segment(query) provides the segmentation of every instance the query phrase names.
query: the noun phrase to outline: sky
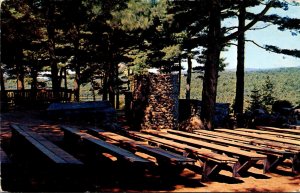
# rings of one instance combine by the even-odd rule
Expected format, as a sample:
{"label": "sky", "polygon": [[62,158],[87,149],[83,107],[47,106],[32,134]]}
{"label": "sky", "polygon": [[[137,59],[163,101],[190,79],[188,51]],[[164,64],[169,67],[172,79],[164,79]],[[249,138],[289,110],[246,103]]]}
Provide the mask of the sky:
{"label": "sky", "polygon": [[[280,54],[272,53],[258,47],[250,42],[246,42],[245,47],[245,68],[255,68],[264,69],[286,67],[300,67],[300,58],[297,58]],[[245,33],[246,39],[253,40],[257,43],[261,45],[269,44],[272,45],[287,49],[300,49],[300,33],[296,36],[289,31],[282,31],[278,30],[276,26],[273,25],[261,30],[250,30]],[[237,51],[236,46],[231,46],[227,52],[222,52],[221,56],[226,58],[225,62],[229,64],[226,69],[236,69]],[[300,18],[300,6],[291,6],[288,11],[284,11],[277,9],[270,10],[267,14],[273,13],[278,14],[282,16],[287,16],[293,18]],[[261,22],[253,27],[262,27],[266,25]],[[236,24],[237,21],[229,21],[229,24]],[[260,9],[256,9],[252,12],[260,12]]]}
{"label": "sky", "polygon": [[[266,69],[288,67],[300,67],[300,58],[297,58],[280,54],[278,54],[266,51],[250,42],[245,42],[245,68],[256,69]],[[266,44],[276,46],[282,49],[300,49],[300,33],[296,36],[289,31],[281,31],[277,29],[277,26],[272,25],[264,29],[258,30],[248,30],[245,35],[246,39],[255,41],[257,43],[262,46]],[[224,61],[229,64],[224,69],[231,70],[236,69],[237,59],[237,46],[232,46],[228,48],[228,51],[221,53],[221,57],[227,58]],[[283,16],[287,16],[291,18],[300,18],[300,6],[289,6],[289,10],[285,11],[281,9],[272,9],[267,12],[267,14],[277,14]],[[237,20],[230,19],[230,20],[223,22],[222,25],[231,26],[237,26]],[[260,22],[253,26],[253,28],[257,28],[266,26],[266,23]],[[259,13],[264,7],[259,7],[250,11],[254,13]],[[187,71],[187,63],[182,61],[182,65],[184,69],[183,71]],[[199,65],[194,59],[193,61],[193,67]]]}

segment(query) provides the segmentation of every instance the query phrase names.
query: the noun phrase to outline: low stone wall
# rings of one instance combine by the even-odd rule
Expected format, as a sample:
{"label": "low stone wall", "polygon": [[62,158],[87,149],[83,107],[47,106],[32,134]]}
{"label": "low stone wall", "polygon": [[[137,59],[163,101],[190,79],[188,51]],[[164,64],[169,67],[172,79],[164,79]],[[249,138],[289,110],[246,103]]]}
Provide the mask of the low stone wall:
{"label": "low stone wall", "polygon": [[128,98],[133,98],[129,106],[128,100],[126,109],[130,108],[126,113],[133,127],[138,130],[141,129],[154,129],[158,130],[165,129],[172,129],[177,126],[178,114],[178,97],[179,93],[178,76],[169,74],[148,74],[150,75],[136,76],[134,82],[134,88],[133,92],[131,96],[127,93]]}

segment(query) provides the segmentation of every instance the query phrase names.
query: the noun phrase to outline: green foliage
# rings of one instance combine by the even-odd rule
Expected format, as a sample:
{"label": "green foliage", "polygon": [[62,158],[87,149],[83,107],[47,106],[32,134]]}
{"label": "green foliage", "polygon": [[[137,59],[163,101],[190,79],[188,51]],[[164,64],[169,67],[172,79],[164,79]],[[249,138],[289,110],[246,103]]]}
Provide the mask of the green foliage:
{"label": "green foliage", "polygon": [[179,55],[180,51],[180,46],[176,44],[170,31],[170,27],[173,20],[173,14],[169,13],[171,7],[168,1],[164,0],[155,2],[146,0],[129,0],[124,9],[112,11],[112,19],[106,22],[115,29],[123,31],[127,35],[128,39],[123,56],[127,58],[127,62],[133,66],[131,69],[137,74],[141,74],[145,73],[147,68],[152,67],[157,67],[166,66],[169,68],[175,57]]}
{"label": "green foliage", "polygon": [[[254,85],[256,85],[257,89],[263,90],[262,86],[266,84],[267,77],[269,77],[270,82],[274,85],[272,96],[276,96],[276,100],[285,100],[289,101],[294,105],[299,104],[300,94],[300,80],[299,76],[300,72],[300,68],[281,68],[279,69],[270,70],[252,71],[245,71],[245,88],[244,95],[245,99],[244,106],[246,109],[249,105],[251,92],[254,88]],[[217,93],[217,102],[224,103],[233,103],[235,96],[235,88],[236,78],[235,71],[224,71],[219,74]],[[202,86],[202,80],[196,78],[198,74],[192,75],[191,88],[191,99],[197,99],[201,100]],[[184,91],[185,91],[186,81],[185,81],[181,81],[181,92],[180,98],[185,98]],[[183,80],[187,77],[183,76],[182,75],[182,80]]]}
{"label": "green foliage", "polygon": [[163,48],[162,51],[165,55],[162,59],[165,60],[169,60],[174,61],[174,58],[179,56],[181,53],[180,45],[177,44],[175,45],[168,46]]}
{"label": "green foliage", "polygon": [[264,106],[262,100],[261,90],[259,90],[256,86],[255,84],[253,90],[251,90],[249,105],[250,106],[246,109],[248,110],[252,112],[253,112],[257,109],[263,108],[264,110]]}
{"label": "green foliage", "polygon": [[120,28],[125,31],[131,31],[139,29],[145,30],[146,29],[153,25],[153,21],[151,17],[151,10],[152,4],[147,1],[131,0],[127,3],[127,9],[125,9],[112,12],[112,16],[113,16],[112,20],[107,21],[110,26],[115,26],[118,28]]}
{"label": "green foliage", "polygon": [[262,104],[266,107],[269,112],[271,112],[272,106],[274,102],[276,99],[273,94],[275,88],[273,82],[271,81],[269,76],[267,76],[264,84],[262,87],[261,96],[262,94]]}

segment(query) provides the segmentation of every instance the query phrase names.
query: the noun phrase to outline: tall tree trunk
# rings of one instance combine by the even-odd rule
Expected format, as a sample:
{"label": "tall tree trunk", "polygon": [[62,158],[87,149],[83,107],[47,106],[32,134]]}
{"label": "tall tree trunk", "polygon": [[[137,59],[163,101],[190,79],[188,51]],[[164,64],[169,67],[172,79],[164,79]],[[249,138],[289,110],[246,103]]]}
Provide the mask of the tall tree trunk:
{"label": "tall tree trunk", "polygon": [[110,40],[110,37],[108,37],[108,45],[107,49],[108,53],[109,58],[108,56],[109,62],[108,60],[109,65],[109,69],[108,75],[109,73],[108,80],[108,87],[109,101],[114,108],[115,108],[115,88],[113,87],[117,86],[115,84],[115,79],[117,75],[116,74],[117,67],[115,63],[114,57],[114,53],[112,51],[112,46],[113,46]]}
{"label": "tall tree trunk", "polygon": [[[235,108],[235,114],[237,118],[237,126],[242,128],[243,124],[242,117],[244,105],[244,65],[245,45],[245,33],[241,33],[238,37],[237,57],[237,61],[236,82],[236,87]],[[245,27],[245,17],[246,9],[243,1],[240,1],[239,10],[239,17],[238,15],[239,23],[239,30],[242,31]]]}
{"label": "tall tree trunk", "polygon": [[59,85],[63,84],[62,83],[63,75],[63,67],[61,67],[59,71]]}
{"label": "tall tree trunk", "polygon": [[90,83],[91,83],[92,91],[93,101],[96,101],[95,86],[95,82],[92,76]]}
{"label": "tall tree trunk", "polygon": [[180,95],[181,88],[180,90],[181,86],[181,68],[182,66],[181,61],[181,57],[179,57],[179,62],[178,60],[179,64],[179,77],[178,81],[179,87],[179,97]]}
{"label": "tall tree trunk", "polygon": [[116,92],[116,109],[119,109],[120,107],[120,96],[119,85],[117,85]]}
{"label": "tall tree trunk", "polygon": [[31,100],[36,101],[37,89],[37,76],[38,74],[36,69],[34,68],[32,68],[31,71],[31,76],[32,80],[31,87]]}
{"label": "tall tree trunk", "polygon": [[64,73],[63,77],[64,81],[64,97],[66,101],[69,101],[68,95],[68,91],[66,90],[68,90],[67,83],[67,68],[65,67],[63,67],[63,71]]}
{"label": "tall tree trunk", "polygon": [[109,72],[105,72],[104,75],[102,87],[103,87],[103,94],[102,99],[103,101],[107,101],[108,99],[108,83],[107,79],[108,75],[106,74]]}
{"label": "tall tree trunk", "polygon": [[48,0],[47,13],[47,23],[48,43],[48,49],[50,60],[49,62],[51,67],[52,87],[54,98],[55,100],[59,100],[59,90],[60,88],[58,76],[58,70],[56,58],[55,53],[55,34],[54,17],[54,12],[55,8],[53,4]]}
{"label": "tall tree trunk", "polygon": [[111,66],[109,74],[109,81],[108,79],[109,84],[108,82],[109,87],[108,92],[109,96],[109,100],[112,106],[115,108],[115,90],[114,88],[115,84],[114,86],[115,80],[114,82],[115,74],[115,64],[114,66],[113,62],[109,65]]}
{"label": "tall tree trunk", "polygon": [[221,47],[220,42],[221,30],[221,22],[220,9],[219,0],[212,0],[210,4],[209,17],[209,25],[208,42],[207,57],[205,65],[205,71],[203,83],[202,99],[201,118],[203,122],[206,129],[209,130],[214,130],[214,120],[215,108],[217,89],[218,74],[219,62]]}
{"label": "tall tree trunk", "polygon": [[67,84],[67,70],[65,66],[64,69],[64,87],[66,91],[68,89]]}
{"label": "tall tree trunk", "polygon": [[25,87],[24,89],[24,72],[22,68],[18,64],[17,71],[17,91],[18,91],[15,96],[15,102],[16,106],[23,105],[25,97],[24,99],[24,93],[25,95],[24,91]]}
{"label": "tall tree trunk", "polygon": [[191,51],[189,48],[188,52],[187,63],[188,61],[187,77],[186,82],[187,80],[186,87],[186,99],[190,100],[188,99],[190,99],[191,85],[192,69],[192,64],[191,57],[190,53],[191,55]]}
{"label": "tall tree trunk", "polygon": [[5,86],[4,78],[3,74],[4,74],[2,67],[0,65],[0,73],[1,89],[1,112],[7,112],[8,110],[8,100],[6,91]]}
{"label": "tall tree trunk", "polygon": [[115,77],[116,83],[115,81],[116,91],[116,103],[115,101],[116,105],[116,109],[119,109],[120,107],[120,88],[121,84],[122,84],[120,79],[119,78],[119,68],[118,63],[115,68]]}
{"label": "tall tree trunk", "polygon": [[79,102],[80,100],[80,67],[78,63],[78,59],[76,55],[75,54],[75,58],[74,59],[76,67],[75,66],[75,71],[74,86],[74,91],[75,101]]}
{"label": "tall tree trunk", "polygon": [[75,67],[75,80],[74,78],[75,90],[74,88],[75,92],[74,94],[75,96],[75,101],[79,102],[80,100],[80,83],[81,85],[80,78],[80,69],[79,52],[79,45],[80,37],[79,39],[80,34],[80,30],[78,25],[74,24],[74,26],[76,33],[75,35],[76,37],[73,43],[74,47],[74,51],[75,51],[74,55]]}
{"label": "tall tree trunk", "polygon": [[17,90],[22,91],[24,91],[25,87],[24,89],[24,73],[20,71],[18,72],[17,73]]}
{"label": "tall tree trunk", "polygon": [[80,79],[80,66],[79,68],[76,64],[75,72],[74,85],[74,93],[75,99],[73,99],[77,102],[81,101],[80,100],[80,81],[79,83]]}
{"label": "tall tree trunk", "polygon": [[22,96],[25,88],[24,85],[24,70],[21,59],[23,57],[22,50],[18,49],[16,49],[16,58],[15,56],[14,61],[16,65],[16,69],[17,83],[16,81],[17,85],[17,90],[18,90],[20,95]]}

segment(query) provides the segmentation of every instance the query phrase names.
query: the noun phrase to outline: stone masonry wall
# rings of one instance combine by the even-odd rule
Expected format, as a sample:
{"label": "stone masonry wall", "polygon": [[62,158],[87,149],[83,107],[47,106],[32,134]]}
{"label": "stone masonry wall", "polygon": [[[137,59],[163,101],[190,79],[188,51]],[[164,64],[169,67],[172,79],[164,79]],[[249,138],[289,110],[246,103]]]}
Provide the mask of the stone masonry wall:
{"label": "stone masonry wall", "polygon": [[132,115],[131,119],[133,123],[133,126],[137,129],[154,129],[158,130],[165,129],[172,129],[177,127],[178,119],[178,99],[179,91],[178,76],[169,74],[148,74],[150,75],[136,76],[134,82],[134,89],[132,95],[131,109]]}

